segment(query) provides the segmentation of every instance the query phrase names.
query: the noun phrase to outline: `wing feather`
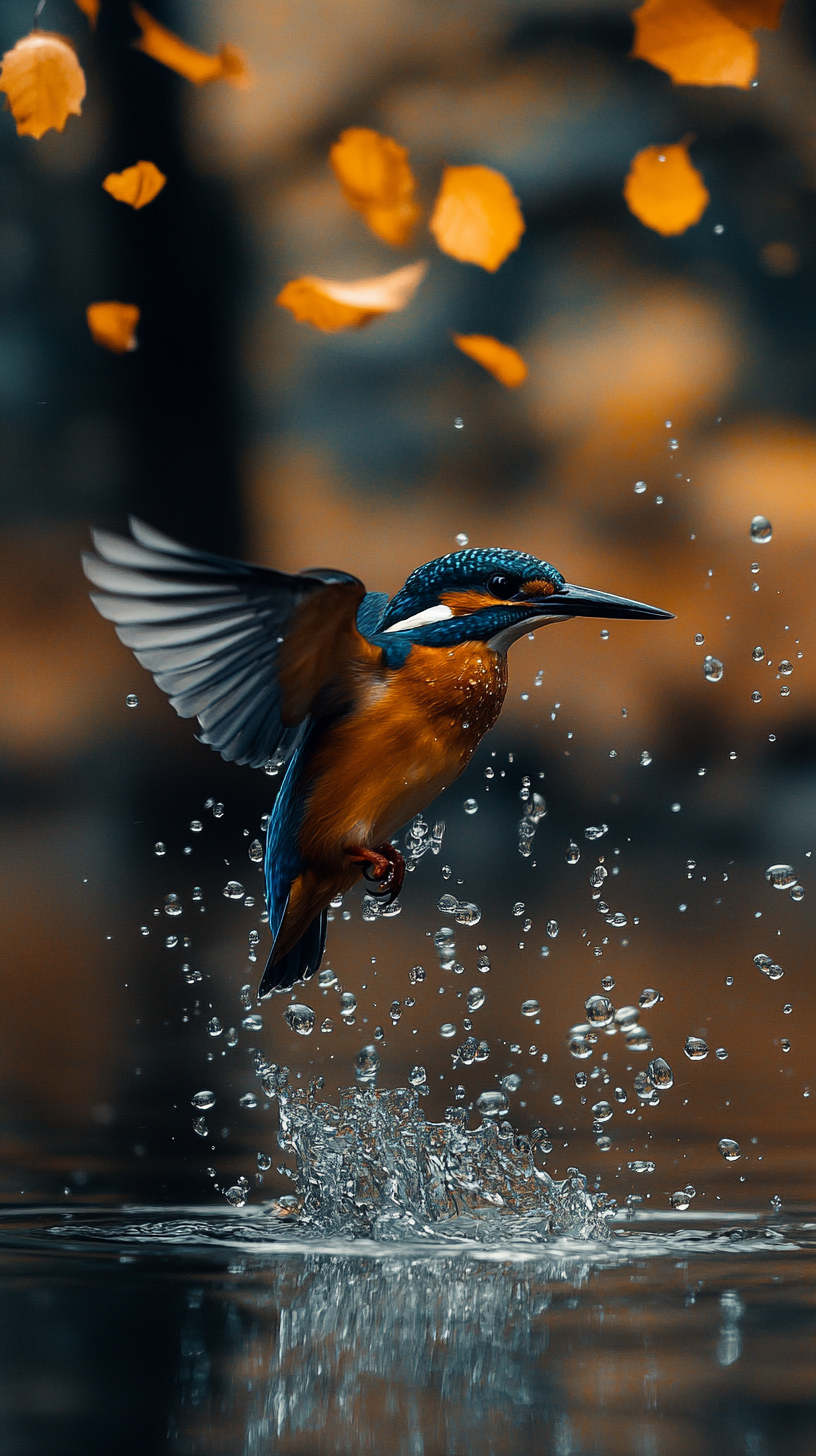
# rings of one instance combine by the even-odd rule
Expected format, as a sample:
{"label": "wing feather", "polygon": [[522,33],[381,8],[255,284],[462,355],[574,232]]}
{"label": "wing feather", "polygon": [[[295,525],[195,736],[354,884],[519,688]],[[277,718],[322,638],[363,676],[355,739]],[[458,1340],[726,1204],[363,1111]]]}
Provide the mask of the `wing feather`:
{"label": "wing feather", "polygon": [[228,759],[258,767],[291,754],[310,715],[334,710],[342,699],[349,661],[361,655],[379,659],[379,650],[358,633],[355,617],[366,592],[358,579],[338,571],[317,571],[294,576],[203,552],[176,542],[131,516],[129,538],[106,531],[92,532],[96,553],[83,555],[84,571],[97,590],[90,595],[100,615],[113,622],[121,641],[131,648],[182,717],[198,717],[202,739]]}

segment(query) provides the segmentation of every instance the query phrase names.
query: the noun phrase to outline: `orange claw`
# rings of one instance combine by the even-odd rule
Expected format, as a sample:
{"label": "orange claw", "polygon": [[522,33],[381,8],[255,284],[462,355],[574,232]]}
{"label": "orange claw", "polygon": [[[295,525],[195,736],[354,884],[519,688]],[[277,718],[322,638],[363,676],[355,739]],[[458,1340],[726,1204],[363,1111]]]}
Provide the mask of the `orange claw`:
{"label": "orange claw", "polygon": [[364,865],[363,876],[370,883],[377,886],[377,893],[386,895],[385,904],[391,904],[398,896],[403,884],[405,873],[405,862],[401,853],[391,843],[383,843],[376,849],[370,849],[359,846],[349,847],[344,851],[352,862]]}

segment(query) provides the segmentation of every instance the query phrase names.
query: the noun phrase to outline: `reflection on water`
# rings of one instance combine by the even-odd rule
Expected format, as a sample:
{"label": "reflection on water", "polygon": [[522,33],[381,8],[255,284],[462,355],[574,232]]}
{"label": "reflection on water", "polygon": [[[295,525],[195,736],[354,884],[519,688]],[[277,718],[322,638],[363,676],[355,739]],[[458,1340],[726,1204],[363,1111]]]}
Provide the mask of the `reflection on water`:
{"label": "reflection on water", "polygon": [[[604,1241],[560,1238],[541,1244],[414,1241],[398,1244],[307,1235],[258,1207],[247,1212],[180,1209],[84,1210],[83,1223],[50,1210],[0,1220],[0,1273],[6,1342],[2,1450],[27,1456],[167,1451],[170,1456],[313,1456],[390,1450],[403,1456],[544,1452],[559,1456],[714,1456],[809,1456],[816,1444],[816,1316],[812,1299],[816,1222],[756,1219],[740,1227],[679,1218],[619,1220]],[[37,1389],[14,1382],[20,1369],[39,1369]]]}

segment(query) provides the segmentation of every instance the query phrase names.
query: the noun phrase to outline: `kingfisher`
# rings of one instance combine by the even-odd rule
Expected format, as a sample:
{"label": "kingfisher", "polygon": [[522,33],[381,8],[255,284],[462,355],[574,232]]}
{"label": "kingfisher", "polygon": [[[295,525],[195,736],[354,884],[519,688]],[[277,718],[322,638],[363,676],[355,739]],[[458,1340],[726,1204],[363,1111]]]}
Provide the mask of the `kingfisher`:
{"label": "kingfisher", "polygon": [[391,838],[460,775],[499,715],[507,688],[507,650],[517,639],[539,628],[576,617],[670,619],[672,613],[633,600],[569,584],[552,564],[520,551],[495,548],[458,550],[417,567],[394,597],[371,591],[347,572],[318,568],[290,574],[189,548],[130,516],[130,537],[94,529],[95,553],[83,553],[84,573],[99,590],[90,594],[96,607],[166,694],[179,716],[198,719],[201,740],[232,762],[284,773],[268,822],[264,870],[272,945],[258,992],[260,999],[315,975],[324,954],[329,903],[364,877],[386,904],[394,901],[402,886],[406,863]]}

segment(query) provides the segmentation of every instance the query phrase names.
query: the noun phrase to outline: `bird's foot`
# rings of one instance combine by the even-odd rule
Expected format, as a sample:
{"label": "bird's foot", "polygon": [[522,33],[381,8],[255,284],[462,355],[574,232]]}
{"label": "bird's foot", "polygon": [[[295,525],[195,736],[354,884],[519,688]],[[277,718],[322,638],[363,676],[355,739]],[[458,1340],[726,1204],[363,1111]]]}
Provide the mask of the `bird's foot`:
{"label": "bird's foot", "polygon": [[364,865],[363,876],[371,885],[377,887],[376,893],[387,897],[384,902],[389,905],[396,899],[402,887],[405,874],[405,862],[401,853],[391,843],[383,843],[374,850],[356,846],[347,848],[345,853],[352,862]]}

